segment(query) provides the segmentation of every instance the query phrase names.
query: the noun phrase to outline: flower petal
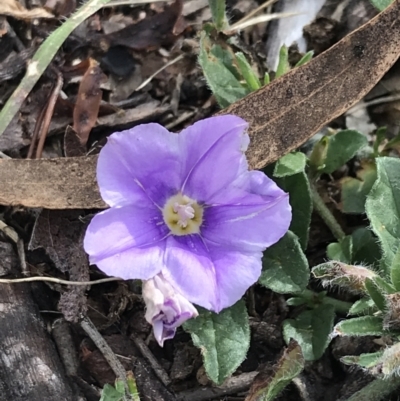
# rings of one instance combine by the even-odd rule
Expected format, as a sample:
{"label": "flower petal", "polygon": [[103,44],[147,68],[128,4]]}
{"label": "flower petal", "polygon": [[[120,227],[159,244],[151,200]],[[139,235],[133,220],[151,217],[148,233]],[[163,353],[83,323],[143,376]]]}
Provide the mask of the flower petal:
{"label": "flower petal", "polygon": [[219,303],[215,269],[208,252],[201,238],[197,235],[188,235],[186,236],[171,236],[167,238],[165,250],[164,261],[165,268],[162,271],[163,276],[190,302],[201,306],[208,309],[217,310]]}
{"label": "flower petal", "polygon": [[179,189],[181,185],[181,167],[178,135],[170,132],[158,124],[152,123],[137,126],[128,130],[112,134],[109,138],[107,143],[100,152],[97,169],[97,177],[102,198],[111,206],[118,206],[135,203],[153,202],[162,207],[168,197],[174,195]]}
{"label": "flower petal", "polygon": [[204,221],[201,230],[202,237],[211,243],[218,244],[228,250],[235,250],[245,252],[262,251],[278,241],[288,230],[291,220],[291,209],[288,194],[279,189],[276,184],[261,172],[250,172],[244,189],[235,192],[236,197],[229,200],[229,204],[217,205],[205,208],[203,217]]}
{"label": "flower petal", "polygon": [[219,303],[218,308],[214,310],[218,313],[223,309],[232,305],[242,298],[248,288],[256,282],[260,276],[262,268],[262,252],[247,253],[239,252],[230,252],[223,248],[209,242],[205,241],[215,268],[219,299]]}
{"label": "flower petal", "polygon": [[153,207],[147,208],[131,205],[123,207],[109,209],[94,216],[86,232],[84,240],[84,247],[89,256],[90,262],[96,265],[107,274],[113,276],[118,276],[125,279],[148,279],[158,272],[162,267],[162,257],[164,246],[164,239],[169,232],[162,219],[160,211]]}
{"label": "flower petal", "polygon": [[219,192],[223,192],[229,184],[233,182],[240,173],[247,169],[247,163],[244,154],[248,144],[248,137],[246,133],[247,123],[240,118],[232,115],[225,115],[210,118],[200,121],[182,131],[179,135],[184,159],[184,166],[183,173],[184,181],[182,191],[186,195],[200,202],[212,202],[214,195]]}

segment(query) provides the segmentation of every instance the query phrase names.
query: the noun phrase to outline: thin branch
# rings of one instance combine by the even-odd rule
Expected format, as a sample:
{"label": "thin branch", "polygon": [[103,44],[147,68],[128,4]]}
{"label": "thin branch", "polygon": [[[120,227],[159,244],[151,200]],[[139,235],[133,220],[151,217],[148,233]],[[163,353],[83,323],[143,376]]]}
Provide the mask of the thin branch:
{"label": "thin branch", "polygon": [[16,279],[0,279],[0,283],[7,284],[11,284],[31,282],[38,281],[47,282],[51,282],[63,285],[74,286],[84,286],[101,284],[109,282],[118,281],[123,281],[123,279],[115,277],[111,277],[90,281],[72,281],[66,280],[50,277],[35,276],[33,277],[22,278]]}

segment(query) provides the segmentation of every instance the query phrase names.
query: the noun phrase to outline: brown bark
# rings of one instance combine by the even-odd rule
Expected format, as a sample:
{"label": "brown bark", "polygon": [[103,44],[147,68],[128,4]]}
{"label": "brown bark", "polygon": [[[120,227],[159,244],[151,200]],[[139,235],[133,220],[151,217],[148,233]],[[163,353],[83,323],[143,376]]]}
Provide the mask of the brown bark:
{"label": "brown bark", "polygon": [[[43,322],[31,295],[30,284],[24,284],[0,285],[0,401],[68,401],[77,400],[65,375],[64,370],[54,345],[44,326]],[[0,246],[0,266],[6,261],[11,260],[9,253],[13,251],[8,247]]]}

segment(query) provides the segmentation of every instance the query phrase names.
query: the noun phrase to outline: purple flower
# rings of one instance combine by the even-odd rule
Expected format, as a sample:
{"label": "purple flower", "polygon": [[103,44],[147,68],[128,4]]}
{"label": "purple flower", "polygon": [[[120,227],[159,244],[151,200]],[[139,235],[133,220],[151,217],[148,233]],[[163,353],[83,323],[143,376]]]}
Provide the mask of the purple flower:
{"label": "purple flower", "polygon": [[173,338],[177,328],[188,319],[199,316],[194,306],[184,297],[172,287],[172,286],[161,274],[157,274],[154,278],[144,281],[142,289],[143,298],[146,304],[146,312],[145,317],[148,322],[153,325],[154,335],[161,348],[165,340]]}
{"label": "purple flower", "polygon": [[233,114],[203,119],[178,134],[172,133],[155,123],[137,126],[129,130],[112,134],[100,154],[97,169],[97,176],[102,198],[112,207],[94,216],[87,230],[83,245],[92,262],[107,274],[123,278],[148,280],[160,273],[185,298],[192,303],[217,312],[237,302],[245,292],[260,277],[262,252],[281,238],[288,229],[291,219],[291,210],[288,197],[276,184],[260,171],[249,171],[244,153],[249,142],[246,122]]}

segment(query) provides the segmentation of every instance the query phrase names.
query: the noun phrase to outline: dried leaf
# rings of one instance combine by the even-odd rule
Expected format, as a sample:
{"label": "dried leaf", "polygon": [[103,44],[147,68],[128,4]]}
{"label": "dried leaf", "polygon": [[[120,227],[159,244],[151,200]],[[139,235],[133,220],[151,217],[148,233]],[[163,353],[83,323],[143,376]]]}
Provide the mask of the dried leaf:
{"label": "dried leaf", "polygon": [[[247,120],[250,124],[249,132],[252,139],[248,153],[249,163],[252,168],[260,168],[297,148],[302,144],[323,126],[344,112],[363,97],[381,78],[400,56],[400,0],[396,0],[390,7],[327,51],[303,66],[295,69],[273,82],[223,110],[221,114],[235,114]],[[0,175],[1,179],[0,204],[7,205],[23,205],[28,207],[63,208],[100,208],[105,206],[100,197],[95,177],[96,157],[52,160],[0,160]]]}
{"label": "dried leaf", "polygon": [[0,6],[0,15],[4,15],[13,17],[17,19],[28,19],[43,18],[54,18],[54,16],[43,8],[38,7],[29,10],[24,7],[16,0],[2,0]]}
{"label": "dried leaf", "polygon": [[79,87],[78,95],[73,114],[73,129],[77,134],[82,145],[86,145],[91,130],[94,126],[97,119],[102,98],[102,91],[99,89],[101,84],[106,78],[99,65],[94,59],[89,59],[89,66],[83,77]]}
{"label": "dried leaf", "polygon": [[[89,264],[82,245],[86,224],[82,222],[80,218],[82,210],[43,210],[36,220],[31,240],[29,245],[29,249],[44,248],[58,269],[63,272],[68,272],[70,280],[75,281],[89,281]],[[87,307],[86,288],[81,286],[73,286],[65,289],[60,298],[59,304],[59,308],[63,313],[66,320],[76,322],[81,314],[87,312]]]}
{"label": "dried leaf", "polygon": [[49,209],[70,209],[89,208],[105,208],[106,204],[102,200],[98,191],[96,176],[96,170],[97,156],[64,158],[28,160],[8,159],[0,159],[0,175],[1,179],[0,204],[7,205],[23,205],[27,207],[41,207]]}
{"label": "dried leaf", "polygon": [[124,46],[136,50],[145,50],[156,49],[165,44],[173,42],[176,37],[174,34],[174,28],[182,11],[183,0],[175,0],[175,2],[169,6],[167,6],[163,12],[145,19],[120,30],[103,36],[102,42],[109,46]]}

